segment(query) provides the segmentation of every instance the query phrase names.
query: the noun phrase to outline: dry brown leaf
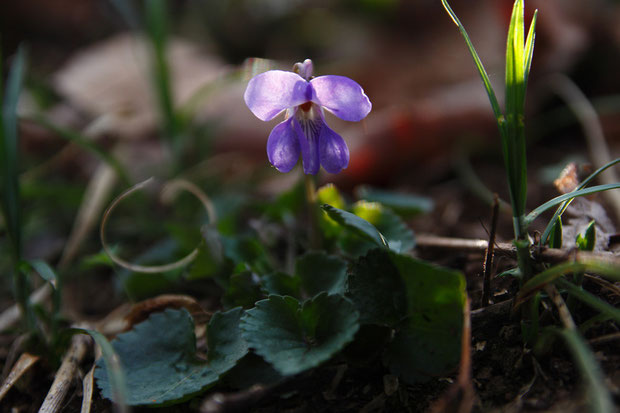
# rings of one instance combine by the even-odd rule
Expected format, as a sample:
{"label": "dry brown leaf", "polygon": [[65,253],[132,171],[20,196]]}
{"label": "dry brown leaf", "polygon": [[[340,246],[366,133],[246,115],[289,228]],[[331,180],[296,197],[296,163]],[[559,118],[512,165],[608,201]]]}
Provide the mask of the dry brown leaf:
{"label": "dry brown leaf", "polygon": [[[124,136],[131,137],[139,137],[153,131],[158,122],[157,101],[151,79],[149,49],[145,39],[126,32],[89,47],[73,56],[54,76],[54,85],[60,94],[95,118],[103,116],[109,117],[110,121],[109,128]],[[173,38],[168,43],[168,60],[170,64],[173,89],[173,98],[176,103],[184,102],[202,86],[213,81],[223,74],[227,69],[216,57],[201,55],[197,47],[185,40]]]}
{"label": "dry brown leaf", "polygon": [[135,325],[145,320],[153,313],[162,311],[168,308],[178,309],[185,308],[192,316],[197,324],[204,322],[209,318],[209,315],[196,300],[192,297],[185,295],[165,294],[135,304],[124,318],[126,325],[125,330],[129,330]]}

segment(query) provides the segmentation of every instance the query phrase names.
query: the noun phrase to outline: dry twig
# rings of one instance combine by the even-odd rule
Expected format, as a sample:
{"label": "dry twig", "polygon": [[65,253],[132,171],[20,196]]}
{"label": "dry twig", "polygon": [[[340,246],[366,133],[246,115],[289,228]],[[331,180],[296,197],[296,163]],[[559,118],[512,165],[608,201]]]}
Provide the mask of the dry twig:
{"label": "dry twig", "polygon": [[492,221],[489,237],[488,245],[483,266],[484,274],[481,307],[485,307],[489,305],[491,272],[492,272],[494,250],[499,210],[499,199],[497,194],[494,194],[493,206]]}
{"label": "dry twig", "polygon": [[472,410],[475,398],[475,394],[472,382],[471,351],[471,330],[470,301],[468,297],[466,300],[463,318],[464,323],[463,328],[461,348],[461,359],[459,367],[459,372],[457,380],[448,390],[429,410],[433,413],[468,413]]}
{"label": "dry twig", "polygon": [[94,378],[95,364],[93,366],[83,379],[83,395],[81,408],[80,413],[90,413],[92,404],[93,391],[94,385]]}
{"label": "dry twig", "polygon": [[213,413],[236,412],[242,412],[246,411],[271,391],[272,391],[274,387],[257,384],[244,391],[230,394],[218,393],[212,394],[201,404],[200,413]]}
{"label": "dry twig", "polygon": [[32,355],[28,353],[23,353],[13,367],[5,380],[0,388],[0,402],[4,398],[9,391],[30,368],[32,368],[39,359],[39,357]]}
{"label": "dry twig", "polygon": [[[610,253],[600,253],[585,251],[581,251],[547,248],[542,248],[534,256],[544,262],[551,263],[559,263],[570,259],[579,262],[589,262],[596,261],[607,264],[620,267],[620,257]],[[417,247],[421,249],[447,249],[464,252],[475,252],[484,253],[488,245],[488,241],[480,239],[469,239],[441,237],[432,235],[422,234],[416,236]],[[495,250],[496,254],[500,254],[511,257],[516,257],[516,250],[512,243],[504,242],[496,244]]]}
{"label": "dry twig", "polygon": [[39,410],[39,413],[55,413],[59,411],[62,406],[62,403],[69,390],[74,379],[80,363],[87,354],[90,342],[87,336],[81,334],[77,334],[72,337],[71,345],[63,360],[50,389],[42,405]]}

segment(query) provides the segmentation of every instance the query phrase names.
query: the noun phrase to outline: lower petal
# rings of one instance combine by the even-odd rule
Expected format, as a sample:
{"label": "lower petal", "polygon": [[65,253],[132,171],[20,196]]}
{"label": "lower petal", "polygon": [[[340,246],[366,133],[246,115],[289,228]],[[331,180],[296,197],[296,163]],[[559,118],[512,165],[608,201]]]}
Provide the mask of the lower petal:
{"label": "lower petal", "polygon": [[274,167],[279,171],[285,173],[290,171],[295,165],[299,159],[300,151],[299,141],[295,130],[292,123],[292,117],[275,126],[269,136],[267,144],[267,152],[269,160]]}
{"label": "lower petal", "polygon": [[324,122],[320,118],[311,120],[303,119],[298,119],[294,117],[293,124],[297,132],[302,158],[304,173],[310,175],[318,174],[320,167],[318,145],[318,136]]}
{"label": "lower petal", "polygon": [[349,150],[343,138],[332,130],[324,122],[324,124],[319,135],[319,153],[320,163],[326,171],[333,174],[338,173],[348,166],[349,158]]}

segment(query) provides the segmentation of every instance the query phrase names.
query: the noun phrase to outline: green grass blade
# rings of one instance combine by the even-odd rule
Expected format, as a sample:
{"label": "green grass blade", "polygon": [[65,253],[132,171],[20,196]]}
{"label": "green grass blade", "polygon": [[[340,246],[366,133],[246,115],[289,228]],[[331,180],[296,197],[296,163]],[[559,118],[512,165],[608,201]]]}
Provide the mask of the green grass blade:
{"label": "green grass blade", "polygon": [[[564,212],[574,198],[570,198],[562,203],[558,209],[557,209],[542,235],[541,240],[541,244],[544,245],[547,241],[553,228],[554,223]],[[585,179],[575,190],[579,190],[584,188],[594,179],[601,173],[607,169],[619,163],[620,163],[620,158],[617,158],[599,168]]]}
{"label": "green grass blade", "polygon": [[40,260],[30,260],[22,262],[27,268],[23,268],[23,273],[27,274],[31,268],[35,271],[46,281],[53,287],[51,331],[52,342],[55,342],[58,337],[59,326],[61,317],[60,313],[62,301],[62,281],[60,277],[51,267],[51,266],[44,261]]}
{"label": "green grass blade", "polygon": [[126,186],[132,186],[131,181],[126,170],[120,162],[112,155],[107,151],[101,148],[89,139],[78,132],[58,126],[54,124],[42,116],[36,116],[29,119],[38,124],[44,128],[56,134],[65,139],[78,145],[84,149],[92,153],[113,168]]}
{"label": "green grass blade", "polygon": [[620,281],[620,269],[616,266],[592,260],[584,262],[566,262],[549,268],[533,277],[522,286],[515,300],[515,307],[524,302],[531,294],[545,287],[548,283],[553,282],[565,274],[579,272],[591,271],[613,280]]}
{"label": "green grass blade", "polygon": [[484,84],[485,89],[489,98],[496,120],[500,128],[500,132],[503,132],[504,117],[493,89],[488,75],[480,58],[472,43],[466,30],[446,0],[441,0],[445,9],[459,30],[465,41]]}
{"label": "green grass blade", "polygon": [[58,277],[54,270],[44,261],[40,260],[29,260],[24,263],[34,270],[46,281],[50,282],[55,289],[57,287]]}
{"label": "green grass blade", "polygon": [[558,249],[562,247],[562,242],[563,230],[562,221],[560,218],[556,218],[553,222],[556,223],[552,225],[552,229],[550,233],[549,240],[549,244],[550,248],[556,248]]}
{"label": "green grass blade", "polygon": [[620,322],[620,309],[616,308],[572,283],[563,278],[558,278],[555,283],[560,287],[566,290],[568,294],[573,296],[592,308],[598,311],[617,322]]}
{"label": "green grass blade", "polygon": [[527,58],[525,54],[524,25],[524,11],[523,0],[516,0],[513,7],[506,44],[505,108],[506,122],[506,137],[507,155],[505,159],[510,187],[510,191],[514,210],[512,214],[516,217],[515,230],[517,238],[525,238],[525,228],[522,221],[525,210],[527,191],[527,176],[526,153],[524,122],[524,110],[526,90],[526,72],[525,67]]}
{"label": "green grass blade", "polygon": [[525,221],[528,226],[543,212],[557,205],[561,204],[565,201],[574,199],[574,198],[588,195],[599,192],[620,188],[620,183],[610,184],[600,185],[584,189],[577,190],[554,198],[541,205],[528,214]]}
{"label": "green grass blade", "polygon": [[608,389],[605,383],[604,377],[599,365],[594,355],[583,338],[576,329],[564,329],[558,332],[565,341],[569,350],[572,354],[577,366],[586,385],[586,394],[589,400],[590,408],[590,412],[595,413],[612,413],[614,410],[612,399]]}
{"label": "green grass blade", "polygon": [[145,3],[145,18],[148,37],[151,43],[153,56],[152,67],[152,71],[154,83],[158,96],[163,129],[167,139],[170,140],[174,150],[178,150],[178,137],[180,128],[179,119],[175,111],[174,106],[171,86],[170,73],[166,52],[168,36],[167,3],[165,0],[147,0]]}
{"label": "green grass blade", "polygon": [[79,328],[73,328],[72,331],[79,333],[90,335],[99,347],[100,347],[112,389],[114,402],[117,406],[117,411],[124,412],[129,411],[126,404],[127,396],[127,388],[124,374],[119,357],[113,347],[104,335],[94,330]]}
{"label": "green grass blade", "polygon": [[524,64],[524,76],[525,86],[527,86],[533,56],[535,36],[535,28],[538,14],[538,10],[535,10],[529,30],[525,45],[525,54],[526,58]]}
{"label": "green grass blade", "polygon": [[515,115],[522,113],[524,81],[524,66],[523,51],[524,47],[523,32],[523,0],[516,0],[513,7],[507,38],[506,51],[506,72],[505,76],[506,86],[506,114],[508,119],[511,115]]}
{"label": "green grass blade", "polygon": [[19,146],[18,125],[17,106],[22,87],[25,69],[26,53],[24,47],[20,46],[10,68],[2,108],[2,122],[0,134],[0,159],[2,171],[1,187],[2,191],[2,211],[4,215],[8,235],[11,241],[11,246],[16,265],[21,257],[21,227],[19,185]]}

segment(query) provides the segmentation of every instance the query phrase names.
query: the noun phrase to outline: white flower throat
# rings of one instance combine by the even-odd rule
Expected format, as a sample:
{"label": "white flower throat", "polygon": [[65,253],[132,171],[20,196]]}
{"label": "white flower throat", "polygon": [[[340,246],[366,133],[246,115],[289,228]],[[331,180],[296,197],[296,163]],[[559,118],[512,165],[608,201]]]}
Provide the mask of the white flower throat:
{"label": "white flower throat", "polygon": [[295,114],[296,118],[306,138],[310,142],[314,142],[318,136],[323,123],[322,117],[319,111],[322,110],[319,106],[311,102],[307,102],[297,107]]}

